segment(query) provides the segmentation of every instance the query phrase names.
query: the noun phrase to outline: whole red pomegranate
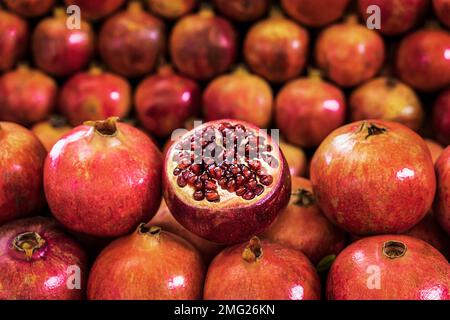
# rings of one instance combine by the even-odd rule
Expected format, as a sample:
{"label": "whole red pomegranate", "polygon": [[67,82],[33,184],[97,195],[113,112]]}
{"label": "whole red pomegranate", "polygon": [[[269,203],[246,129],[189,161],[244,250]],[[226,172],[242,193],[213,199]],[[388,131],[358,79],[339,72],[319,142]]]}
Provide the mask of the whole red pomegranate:
{"label": "whole red pomegranate", "polygon": [[437,29],[422,29],[407,36],[402,40],[397,51],[396,66],[398,76],[405,82],[416,89],[424,91],[436,91],[446,86],[450,85],[450,32]]}
{"label": "whole red pomegranate", "polygon": [[345,232],[331,224],[323,214],[318,207],[312,189],[311,181],[298,177],[293,177],[292,182],[292,193],[290,202],[287,208],[282,212],[275,222],[263,235],[264,238],[301,251],[316,265],[324,257],[332,254],[337,255],[345,246]]}
{"label": "whole red pomegranate", "polygon": [[247,63],[250,67],[252,71],[274,83],[280,83],[291,79],[299,75],[305,67],[309,44],[309,36],[307,31],[292,21],[284,17],[278,12],[274,12],[270,18],[261,21],[253,25],[248,32],[245,38],[244,47],[244,56]]}
{"label": "whole red pomegranate", "polygon": [[429,0],[358,0],[358,5],[361,17],[366,22],[373,13],[374,12],[366,10],[372,5],[379,6],[381,14],[381,27],[380,32],[386,35],[397,35],[411,30],[421,19],[426,12],[426,10],[429,4]]}
{"label": "whole red pomegranate", "polygon": [[171,1],[163,0],[146,0],[148,6],[151,11],[157,15],[167,19],[173,20],[181,17],[192,11],[198,4],[198,0],[169,0]]}
{"label": "whole red pomegranate", "polygon": [[183,76],[176,74],[168,64],[159,68],[158,74],[150,76],[143,80],[137,88],[134,98],[134,103],[136,107],[138,119],[145,129],[151,133],[159,137],[166,137],[172,134],[175,129],[182,128],[186,120],[198,114],[200,107],[200,89],[197,83]]}
{"label": "whole red pomegranate", "polygon": [[119,236],[130,232],[142,221],[149,221],[158,209],[161,199],[161,186],[162,156],[157,148],[147,135],[132,126],[117,122],[117,118],[110,118],[104,121],[89,122],[74,129],[55,144],[45,162],[44,175],[44,187],[49,207],[56,218],[70,230],[96,236],[109,237]]}
{"label": "whole red pomegranate", "polygon": [[349,102],[350,116],[352,121],[356,121],[370,119],[377,119],[398,122],[416,131],[421,128],[424,116],[424,112],[419,98],[414,91],[407,85],[400,82],[395,79],[387,77],[381,77],[369,81],[360,86],[351,94]]}
{"label": "whole red pomegranate", "polygon": [[347,231],[357,235],[367,235],[381,233],[401,233],[411,228],[423,218],[430,208],[435,194],[436,180],[431,156],[423,139],[410,129],[398,123],[379,120],[368,120],[349,124],[336,130],[325,139],[316,152],[312,160],[310,173],[315,195],[319,206],[330,220]]}
{"label": "whole red pomegranate", "polygon": [[69,79],[64,85],[61,91],[59,99],[59,105],[60,109],[72,126],[76,126],[81,124],[85,121],[92,120],[102,120],[112,116],[125,117],[129,112],[131,105],[131,88],[127,81],[123,78],[117,75],[108,72],[104,72],[100,69],[96,67],[92,67],[89,72],[82,72],[78,73]]}
{"label": "whole red pomegranate", "polygon": [[57,92],[57,86],[54,80],[38,70],[29,68],[21,65],[18,69],[7,73],[0,77],[0,119],[2,120],[15,122],[27,126],[47,118],[54,108],[56,102]]}
{"label": "whole red pomegranate", "polygon": [[335,24],[325,29],[320,35],[316,43],[315,54],[316,61],[320,68],[324,70],[327,76],[342,87],[350,87],[355,86],[371,78],[377,74],[382,67],[385,57],[385,46],[382,38],[377,32],[370,30],[365,26],[357,23],[356,17],[352,16],[345,23]]}
{"label": "whole red pomegranate", "polygon": [[328,24],[342,17],[350,1],[351,0],[281,0],[281,4],[283,8],[287,13],[290,16],[302,24],[312,27],[320,27]]}
{"label": "whole red pomegranate", "polygon": [[213,0],[214,5],[220,13],[233,20],[240,22],[247,22],[255,20],[263,16],[267,11],[269,7],[270,1],[268,0]]}
{"label": "whole red pomegranate", "polygon": [[86,67],[88,64],[94,52],[94,34],[89,24],[84,21],[81,21],[80,29],[71,29],[67,28],[67,17],[65,11],[61,8],[55,9],[54,17],[44,18],[36,27],[33,34],[32,45],[34,60],[37,66],[44,71],[56,76],[68,76]]}
{"label": "whole red pomegranate", "polygon": [[14,221],[0,227],[0,268],[2,272],[0,278],[0,300],[77,300],[84,298],[87,273],[87,262],[86,255],[78,244],[60,230],[55,221],[48,218],[36,217]]}
{"label": "whole red pomegranate", "polygon": [[24,56],[27,48],[29,33],[27,22],[15,15],[6,11],[0,10],[0,71],[5,71],[15,66],[18,60]]}
{"label": "whole red pomegranate", "polygon": [[298,251],[275,243],[260,241],[257,237],[253,237],[248,244],[241,244],[225,249],[212,262],[207,273],[203,294],[205,300],[320,300],[320,281],[315,269],[305,255]]}
{"label": "whole red pomegranate", "polygon": [[34,17],[41,16],[49,12],[54,5],[56,0],[4,0],[4,2],[9,9],[15,12],[20,15],[27,17]]}
{"label": "whole red pomegranate", "polygon": [[448,262],[435,248],[423,241],[412,237],[401,235],[381,235],[362,239],[345,248],[332,265],[327,282],[327,298],[334,300],[450,300],[450,268]]}
{"label": "whole red pomegranate", "polygon": [[141,224],[134,233],[116,240],[104,249],[96,260],[89,275],[87,296],[91,300],[182,300],[192,300],[201,298],[204,275],[204,266],[199,252],[187,241],[169,232],[162,231],[160,227]]}
{"label": "whole red pomegranate", "polygon": [[338,88],[333,85],[326,82],[316,75],[313,75],[308,78],[303,78],[290,82],[283,87],[276,98],[275,109],[275,119],[277,127],[288,141],[302,147],[314,147],[320,144],[327,136],[331,132],[345,123],[346,104],[343,92]]}
{"label": "whole red pomegranate", "polygon": [[431,154],[433,163],[436,163],[437,160],[440,156],[443,153],[444,149],[440,144],[434,141],[429,139],[425,139],[424,141],[425,141],[429,150]]}
{"label": "whole red pomegranate", "polygon": [[44,195],[42,185],[42,174],[46,151],[35,135],[25,128],[17,124],[8,122],[0,122],[0,167],[2,172],[0,178],[0,224],[22,217],[28,216],[34,213],[44,205]]}
{"label": "whole red pomegranate", "polygon": [[289,201],[291,186],[289,168],[276,142],[264,131],[247,122],[226,119],[205,123],[186,133],[170,147],[166,155],[163,177],[164,198],[174,217],[188,230],[210,241],[225,244],[238,243],[264,231],[272,222]]}
{"label": "whole red pomegranate", "polygon": [[432,122],[433,126],[434,133],[437,140],[446,146],[450,144],[450,88],[440,94],[437,99],[434,105],[433,110]]}
{"label": "whole red pomegranate", "polygon": [[280,142],[279,146],[285,157],[288,164],[290,170],[291,176],[305,176],[307,172],[307,168],[308,160],[304,151],[300,148],[291,144],[284,142]]}
{"label": "whole red pomegranate", "polygon": [[140,2],[133,1],[129,3],[128,9],[120,12],[109,18],[102,26],[99,36],[98,42],[100,55],[109,68],[113,71],[127,77],[136,77],[144,75],[152,71],[159,59],[164,53],[166,44],[165,35],[165,26],[161,20],[144,11]]}
{"label": "whole red pomegranate", "polygon": [[186,16],[177,22],[174,27],[170,39],[170,53],[174,64],[181,72],[190,77],[199,80],[207,80],[227,71],[234,62],[237,53],[236,32],[233,27],[227,20],[215,16],[211,10],[204,9],[198,13]]}
{"label": "whole red pomegranate", "polygon": [[243,68],[238,68],[236,71],[228,75],[220,76],[209,83],[203,94],[203,111],[206,121],[210,121],[231,118],[246,121],[262,128],[267,128],[270,124],[273,111],[273,97],[272,90],[268,83],[263,79],[249,73]]}
{"label": "whole red pomegranate", "polygon": [[72,127],[68,125],[65,119],[61,117],[57,116],[53,116],[48,120],[37,123],[32,127],[31,126],[31,130],[41,142],[47,151],[48,152],[52,149],[53,145],[60,140],[63,136],[71,131]]}
{"label": "whole red pomegranate", "polygon": [[110,15],[125,3],[125,0],[65,0],[65,4],[68,6],[72,5],[76,5],[80,7],[81,11],[81,16],[86,19],[97,20],[105,17]]}
{"label": "whole red pomegranate", "polygon": [[450,0],[433,0],[433,4],[436,14],[442,23],[446,25],[448,27],[450,27]]}
{"label": "whole red pomegranate", "polygon": [[450,234],[450,147],[447,147],[437,161],[435,165],[437,178],[437,190],[435,202],[434,207],[434,212],[437,220],[447,233]]}

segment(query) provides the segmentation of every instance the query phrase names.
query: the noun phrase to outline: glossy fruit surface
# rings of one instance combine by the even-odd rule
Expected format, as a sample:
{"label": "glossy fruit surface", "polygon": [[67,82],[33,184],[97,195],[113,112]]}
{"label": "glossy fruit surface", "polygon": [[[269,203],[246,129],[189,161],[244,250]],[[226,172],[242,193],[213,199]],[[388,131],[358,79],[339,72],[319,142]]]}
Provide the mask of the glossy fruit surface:
{"label": "glossy fruit surface", "polygon": [[55,106],[58,89],[54,80],[38,70],[29,68],[25,66],[21,66],[16,70],[6,73],[0,77],[0,119],[6,121],[12,121],[27,126],[47,118],[53,110]]}
{"label": "glossy fruit surface", "polygon": [[270,1],[268,0],[213,0],[213,4],[218,11],[227,17],[233,20],[241,22],[246,22],[255,20],[263,16],[267,11],[269,7]]}
{"label": "glossy fruit surface", "polygon": [[203,113],[206,121],[210,121],[224,119],[234,119],[246,121],[262,128],[268,128],[272,117],[273,109],[273,98],[272,89],[266,81],[258,76],[252,75],[244,69],[239,68],[234,72],[228,75],[221,76],[210,82],[203,94]]}
{"label": "glossy fruit surface", "polygon": [[105,237],[119,236],[130,232],[142,221],[147,221],[151,219],[158,209],[161,200],[160,183],[162,164],[161,154],[152,141],[144,133],[129,125],[116,122],[116,117],[103,121],[89,122],[74,129],[62,139],[55,144],[46,160],[44,171],[44,186],[47,199],[50,208],[55,217],[68,229],[90,235]]}
{"label": "glossy fruit surface", "polygon": [[31,215],[44,206],[44,197],[42,185],[42,174],[46,151],[35,135],[25,128],[14,123],[6,122],[0,122],[0,168],[2,168],[2,172],[0,180],[0,224],[19,218]]}
{"label": "glossy fruit surface", "polygon": [[116,240],[103,250],[93,265],[88,282],[88,299],[93,300],[187,300],[201,299],[201,295],[204,275],[204,267],[199,252],[189,243],[180,237],[168,232],[164,231],[159,227],[141,224],[134,233]]}
{"label": "glossy fruit surface", "polygon": [[111,14],[124,4],[126,0],[65,0],[65,4],[68,6],[72,5],[76,5],[80,7],[81,14],[82,18],[93,20],[97,20],[105,17]]}
{"label": "glossy fruit surface", "polygon": [[430,209],[435,194],[436,182],[431,156],[423,139],[410,129],[398,123],[376,120],[367,120],[346,125],[336,130],[327,137],[317,150],[311,163],[311,180],[319,206],[331,221],[351,233],[359,235],[366,235],[384,233],[399,233],[408,230],[420,221]]}
{"label": "glossy fruit surface", "polygon": [[231,24],[225,19],[215,16],[211,10],[203,10],[199,12],[201,13],[188,15],[177,22],[174,27],[170,39],[170,52],[173,63],[182,73],[194,79],[201,80],[207,80],[227,71],[234,62],[237,54],[236,32]]}
{"label": "glossy fruit surface", "polygon": [[59,105],[60,109],[72,126],[76,126],[81,124],[85,121],[94,120],[102,120],[112,116],[116,116],[121,118],[127,115],[131,106],[131,88],[128,82],[123,78],[112,73],[104,72],[100,68],[93,67],[90,71],[77,73],[66,82],[62,88],[59,99]]}
{"label": "glossy fruit surface", "polygon": [[436,163],[437,160],[440,156],[443,153],[444,149],[440,144],[434,141],[429,139],[425,139],[425,141],[430,152],[432,157],[433,163]]}
{"label": "glossy fruit surface", "polygon": [[210,241],[225,244],[238,243],[264,231],[273,221],[278,214],[288,203],[291,187],[289,168],[277,144],[263,131],[249,123],[228,119],[205,123],[186,133],[172,145],[166,155],[163,177],[164,198],[174,217],[188,230]]}
{"label": "glossy fruit surface", "polygon": [[251,239],[249,243],[240,244],[226,249],[215,258],[208,269],[204,290],[204,300],[320,300],[320,281],[316,271],[305,255],[299,251],[282,246],[278,244],[261,241],[256,237]]}
{"label": "glossy fruit surface", "polygon": [[371,119],[377,119],[398,122],[408,127],[413,130],[418,130],[422,125],[424,114],[420,100],[414,91],[408,86],[392,78],[381,77],[369,81],[360,86],[351,94],[349,104],[351,121],[355,121]]}
{"label": "glossy fruit surface", "polygon": [[305,176],[307,172],[308,160],[304,151],[300,148],[294,145],[284,142],[280,142],[279,146],[285,157],[288,164],[291,176]]}
{"label": "glossy fruit surface", "polygon": [[338,256],[331,268],[327,282],[327,298],[334,300],[450,300],[450,268],[448,262],[435,248],[423,241],[412,237],[401,235],[384,235],[362,239],[350,245]]}
{"label": "glossy fruit surface", "polygon": [[433,4],[436,14],[442,23],[446,25],[448,27],[450,27],[450,1],[448,0],[433,0]]}
{"label": "glossy fruit surface", "polygon": [[302,24],[312,27],[320,27],[328,24],[342,17],[350,1],[348,0],[281,0],[281,5],[288,15]]}
{"label": "glossy fruit surface", "polygon": [[2,57],[0,60],[0,71],[5,71],[14,67],[19,59],[23,58],[27,49],[26,45],[28,40],[29,34],[28,26],[26,22],[17,16],[6,11],[0,10],[0,56]]}
{"label": "glossy fruit surface", "polygon": [[47,152],[51,150],[54,144],[60,140],[63,136],[71,131],[72,127],[68,125],[64,118],[53,116],[48,120],[37,123],[30,129],[33,132],[43,145]]}
{"label": "glossy fruit surface", "polygon": [[434,105],[433,109],[433,113],[432,120],[433,128],[436,139],[440,142],[445,146],[450,145],[450,90],[446,90],[439,95]]}
{"label": "glossy fruit surface", "polygon": [[20,15],[27,17],[34,17],[43,15],[49,12],[54,5],[55,0],[4,0],[4,2],[9,9],[15,12]]}
{"label": "glossy fruit surface", "polygon": [[435,165],[437,178],[437,192],[434,206],[434,210],[435,216],[437,220],[444,229],[450,236],[450,147],[447,147],[437,161]]}
{"label": "glossy fruit surface", "polygon": [[148,6],[151,11],[156,14],[164,18],[169,19],[176,19],[181,17],[185,15],[191,11],[197,6],[199,0],[173,0],[169,1],[165,0],[146,0]]}

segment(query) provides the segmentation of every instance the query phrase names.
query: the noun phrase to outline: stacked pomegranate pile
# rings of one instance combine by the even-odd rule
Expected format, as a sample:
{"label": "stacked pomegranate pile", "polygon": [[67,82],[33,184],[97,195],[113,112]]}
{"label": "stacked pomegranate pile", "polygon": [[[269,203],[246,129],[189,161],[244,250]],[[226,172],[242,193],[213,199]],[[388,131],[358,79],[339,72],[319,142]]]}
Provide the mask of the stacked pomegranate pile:
{"label": "stacked pomegranate pile", "polygon": [[0,299],[433,299],[450,300],[450,108],[450,0],[280,0],[156,0],[136,1],[114,0],[4,0],[0,16]]}

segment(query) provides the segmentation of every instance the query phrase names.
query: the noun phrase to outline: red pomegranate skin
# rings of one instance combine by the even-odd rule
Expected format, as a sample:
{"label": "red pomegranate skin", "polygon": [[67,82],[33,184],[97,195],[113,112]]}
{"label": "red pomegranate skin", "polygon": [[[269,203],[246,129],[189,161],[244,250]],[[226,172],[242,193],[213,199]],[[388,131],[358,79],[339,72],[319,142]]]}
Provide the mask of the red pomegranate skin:
{"label": "red pomegranate skin", "polygon": [[323,30],[316,43],[315,54],[316,61],[319,67],[324,70],[326,75],[332,80],[342,87],[353,87],[373,77],[378,73],[382,66],[385,58],[385,47],[383,39],[377,32],[368,29],[363,25],[356,23],[355,17],[351,17],[347,22],[333,25]]}
{"label": "red pomegranate skin", "polygon": [[32,41],[32,49],[35,64],[44,71],[52,75],[61,77],[70,75],[86,67],[90,61],[94,51],[94,34],[89,24],[84,21],[81,21],[80,29],[68,29],[66,25],[67,17],[64,11],[57,9],[54,17],[49,17],[41,20],[34,31]]}
{"label": "red pomegranate skin", "polygon": [[420,129],[422,125],[424,117],[424,112],[419,98],[416,94],[413,89],[397,80],[392,78],[381,77],[370,80],[354,90],[350,97],[349,104],[351,122],[369,119],[377,119],[398,122],[416,131]]}
{"label": "red pomegranate skin", "polygon": [[437,190],[436,197],[434,205],[434,213],[437,220],[444,230],[450,235],[450,147],[447,147],[437,161],[435,165],[437,180]]}
{"label": "red pomegranate skin", "polygon": [[0,60],[0,71],[5,71],[14,67],[19,59],[23,58],[26,52],[29,34],[29,29],[26,21],[11,13],[6,11],[0,10],[0,56],[2,57]]}
{"label": "red pomegranate skin", "polygon": [[425,141],[429,150],[431,154],[433,163],[436,163],[437,160],[440,156],[443,153],[444,149],[440,144],[435,141],[428,139],[423,140]]}
{"label": "red pomegranate skin", "polygon": [[237,54],[237,35],[235,30],[231,24],[225,19],[215,16],[212,11],[205,9],[196,14],[192,14],[183,18],[176,23],[172,31],[170,38],[170,54],[174,64],[180,72],[191,78],[198,80],[207,80],[212,78],[227,71],[234,62]]}
{"label": "red pomegranate skin", "polygon": [[203,94],[203,113],[206,121],[210,121],[224,119],[228,118],[242,120],[253,124],[261,128],[268,128],[271,121],[273,110],[273,96],[271,87],[266,81],[258,76],[252,75],[243,69],[239,69],[230,74],[218,77],[209,83]]}
{"label": "red pomegranate skin", "polygon": [[433,0],[433,4],[436,14],[441,22],[448,27],[450,27],[450,1],[448,0]]}
{"label": "red pomegranate skin", "polygon": [[82,125],[75,128],[54,145],[45,162],[44,175],[44,187],[49,207],[56,218],[70,230],[100,237],[115,237],[131,232],[142,221],[147,221],[151,219],[158,209],[161,199],[161,183],[162,156],[157,148],[147,135],[134,127],[123,123],[116,123],[114,117],[102,122],[96,122],[92,125]]}
{"label": "red pomegranate skin", "polygon": [[407,36],[402,40],[397,51],[396,64],[397,73],[400,79],[408,84],[418,90],[429,92],[438,90],[450,84],[450,34],[448,31],[436,29],[422,29]]}
{"label": "red pomegranate skin", "polygon": [[213,0],[213,4],[218,11],[227,17],[233,20],[240,22],[246,22],[253,21],[263,16],[267,11],[269,7],[270,1],[268,0]]}
{"label": "red pomegranate skin", "polygon": [[0,178],[0,225],[6,222],[23,217],[31,215],[43,207],[45,201],[42,184],[42,174],[46,151],[35,135],[25,128],[17,124],[9,122],[0,122],[0,168],[2,168],[2,174]]}
{"label": "red pomegranate skin", "polygon": [[128,9],[120,12],[109,18],[102,26],[100,31],[98,43],[100,55],[108,67],[113,71],[123,76],[130,77],[136,77],[144,75],[152,71],[159,59],[164,54],[166,43],[165,27],[161,20],[144,11],[140,2],[130,2]]}
{"label": "red pomegranate skin", "polygon": [[311,27],[320,27],[328,24],[342,17],[350,1],[348,0],[282,0],[281,5],[288,15],[302,24]]}
{"label": "red pomegranate skin", "polygon": [[367,13],[367,8],[372,5],[376,5],[380,8],[381,16],[381,28],[379,31],[384,34],[389,36],[401,34],[410,30],[421,20],[427,9],[429,4],[429,0],[358,0],[358,4],[360,15],[365,22],[373,13]]}
{"label": "red pomegranate skin", "polygon": [[58,90],[56,83],[53,79],[36,69],[30,69],[24,66],[22,66],[17,69],[9,72],[0,77],[0,120],[15,122],[22,125],[27,126],[43,120],[48,117],[55,107]]}
{"label": "red pomegranate skin", "polygon": [[148,6],[151,11],[155,14],[164,18],[172,20],[177,19],[187,14],[193,10],[198,4],[198,0],[173,0],[169,1],[165,0],[146,0]]}
{"label": "red pomegranate skin", "polygon": [[136,90],[134,98],[134,103],[136,107],[138,119],[145,129],[157,137],[166,137],[171,135],[173,131],[184,126],[185,121],[199,113],[200,105],[200,88],[197,83],[181,75],[176,74],[170,66],[163,66],[158,69],[158,74],[149,76],[140,83]]}
{"label": "red pomegranate skin", "polygon": [[402,233],[417,224],[430,209],[436,191],[436,180],[431,156],[423,139],[410,129],[398,123],[376,120],[367,120],[346,125],[336,130],[325,139],[316,152],[311,163],[311,180],[319,206],[330,220],[350,233],[357,235],[367,235],[385,233]]}
{"label": "red pomegranate skin", "polygon": [[432,122],[433,126],[434,134],[437,140],[445,146],[450,145],[450,89],[441,93],[438,97],[434,105],[433,109]]}
{"label": "red pomegranate skin", "polygon": [[306,175],[307,171],[308,164],[308,160],[306,155],[304,151],[300,148],[294,145],[281,141],[279,146],[283,153],[285,157],[288,164],[291,176],[297,176],[301,177]]}
{"label": "red pomegranate skin", "polygon": [[309,44],[309,35],[307,31],[292,21],[283,17],[281,14],[275,14],[272,17],[261,21],[253,25],[248,32],[245,38],[244,45],[244,57],[252,71],[272,82],[277,83],[281,83],[292,79],[300,74],[305,67]]}
{"label": "red pomegranate skin", "polygon": [[65,0],[65,4],[68,6],[72,5],[76,5],[80,7],[82,18],[92,20],[96,20],[101,19],[110,15],[125,3],[125,0]]}
{"label": "red pomegranate skin", "polygon": [[[0,280],[0,300],[79,300],[84,298],[87,273],[87,260],[83,249],[70,237],[63,233],[55,221],[49,218],[34,217],[14,221],[0,227],[0,249],[2,253],[0,257],[0,266],[2,273]],[[29,257],[19,244],[17,248],[14,246],[16,237],[25,233],[37,233],[44,242],[40,245],[34,248]],[[74,267],[79,267],[79,280],[80,288],[69,286],[76,284],[75,279],[76,275]]]}
{"label": "red pomegranate skin", "polygon": [[209,267],[206,278],[203,296],[205,300],[320,300],[320,281],[315,269],[305,255],[298,251],[273,242],[261,241],[257,254],[262,251],[262,255],[258,256],[250,249],[247,243],[241,244],[225,249],[215,258]]}
{"label": "red pomegranate skin", "polygon": [[62,88],[59,98],[59,108],[72,126],[77,126],[88,120],[102,120],[114,116],[122,118],[128,114],[131,107],[131,88],[127,80],[115,74],[103,71],[97,68],[93,67],[90,71],[77,73],[66,82]]}
{"label": "red pomegranate skin", "polygon": [[63,119],[53,117],[48,120],[43,121],[35,124],[29,129],[33,132],[43,145],[47,152],[51,150],[53,146],[57,142],[66,134],[70,132],[73,128],[66,123]]}
{"label": "red pomegranate skin", "polygon": [[4,0],[4,2],[9,9],[13,11],[22,16],[29,17],[34,17],[41,16],[49,12],[54,5],[56,0]]}
{"label": "red pomegranate skin", "polygon": [[148,227],[149,231],[145,232],[139,230],[129,235],[116,240],[104,249],[94,263],[89,277],[87,295],[89,300],[196,300],[201,298],[202,288],[205,270],[202,259],[198,251],[192,245],[182,238],[169,232],[161,231],[159,227]]}
{"label": "red pomegranate skin", "polygon": [[[345,248],[332,265],[327,282],[327,298],[331,300],[450,300],[450,267],[445,258],[434,247],[419,239],[402,235],[382,235],[362,239]],[[403,256],[391,258],[386,255],[383,250],[385,243],[388,249],[391,240],[406,246],[406,251],[402,249]],[[379,289],[377,289],[377,272],[379,272]],[[387,254],[391,252],[386,249]]]}

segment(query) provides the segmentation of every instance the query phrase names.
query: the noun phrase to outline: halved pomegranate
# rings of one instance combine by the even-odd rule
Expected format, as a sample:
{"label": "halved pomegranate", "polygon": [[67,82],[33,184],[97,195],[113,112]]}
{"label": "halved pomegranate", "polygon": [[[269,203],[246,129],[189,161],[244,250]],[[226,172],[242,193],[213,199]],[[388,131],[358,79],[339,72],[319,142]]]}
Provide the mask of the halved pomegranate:
{"label": "halved pomegranate", "polygon": [[255,235],[262,233],[273,221],[281,210],[288,204],[291,190],[291,177],[287,163],[277,144],[266,132],[247,122],[226,119],[203,124],[184,134],[177,142],[172,145],[167,154],[163,176],[164,196],[170,210],[178,221],[186,228],[197,235],[214,242],[228,244],[244,241]]}

